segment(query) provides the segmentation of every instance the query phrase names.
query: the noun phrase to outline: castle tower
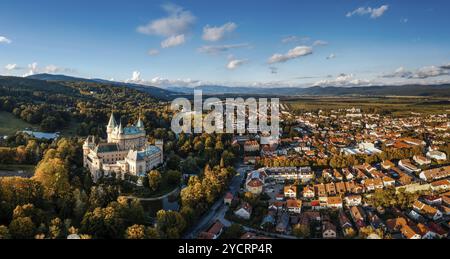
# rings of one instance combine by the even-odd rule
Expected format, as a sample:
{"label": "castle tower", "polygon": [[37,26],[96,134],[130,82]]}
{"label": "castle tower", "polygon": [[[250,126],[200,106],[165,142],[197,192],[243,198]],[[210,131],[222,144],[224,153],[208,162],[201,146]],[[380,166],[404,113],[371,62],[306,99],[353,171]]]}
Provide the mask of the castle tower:
{"label": "castle tower", "polygon": [[139,130],[144,131],[145,131],[145,127],[143,121],[142,122],[141,117],[139,117],[139,119],[137,123],[136,122],[136,126]]}
{"label": "castle tower", "polygon": [[109,122],[107,126],[107,129],[108,143],[110,143],[112,138],[111,139],[111,135],[114,130],[117,126],[117,123],[114,117],[114,115],[112,111]]}

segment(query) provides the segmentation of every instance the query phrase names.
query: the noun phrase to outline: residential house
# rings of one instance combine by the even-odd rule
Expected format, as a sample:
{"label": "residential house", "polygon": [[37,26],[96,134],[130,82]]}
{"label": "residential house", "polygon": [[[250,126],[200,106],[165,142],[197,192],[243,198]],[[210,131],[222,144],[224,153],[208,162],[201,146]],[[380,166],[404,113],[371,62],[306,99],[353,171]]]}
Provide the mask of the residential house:
{"label": "residential house", "polygon": [[350,221],[343,210],[340,210],[339,213],[339,220],[340,226],[344,236],[350,236],[355,233],[352,223]]}
{"label": "residential house", "polygon": [[343,207],[342,200],[342,198],[337,196],[335,197],[327,197],[326,203],[327,201],[327,207],[330,208],[339,208],[339,209]]}
{"label": "residential house", "polygon": [[394,167],[395,167],[395,164],[393,163],[389,160],[385,160],[381,163],[381,167],[385,170],[389,170]]}
{"label": "residential house", "polygon": [[297,199],[290,199],[286,201],[286,205],[289,212],[300,214],[301,213],[302,205],[302,201]]}
{"label": "residential house", "polygon": [[326,188],[327,195],[332,196],[336,195],[337,194],[336,189],[335,183],[333,182],[325,184],[325,188]]}
{"label": "residential house", "polygon": [[431,183],[431,189],[434,191],[445,191],[450,190],[450,180],[448,179],[442,179],[444,180],[440,180],[432,182]]}
{"label": "residential house", "polygon": [[336,226],[330,222],[328,221],[324,221],[322,225],[322,237],[325,239],[333,239],[337,237],[336,228]]}
{"label": "residential house", "polygon": [[225,195],[224,200],[224,204],[227,205],[231,205],[232,202],[234,197],[232,193],[230,192],[229,192]]}
{"label": "residential house", "polygon": [[395,180],[388,176],[385,176],[382,178],[384,186],[387,187],[394,187],[395,185]]}
{"label": "residential house", "polygon": [[444,167],[436,168],[428,170],[426,170],[420,173],[419,177],[424,180],[427,181],[437,180],[445,178],[450,176],[450,166],[446,166]]}
{"label": "residential house", "polygon": [[250,219],[252,211],[252,207],[249,203],[245,202],[244,201],[238,209],[234,211],[234,214],[239,217],[247,220]]}
{"label": "residential house", "polygon": [[220,220],[216,220],[213,224],[212,226],[205,231],[200,233],[198,237],[200,239],[216,239],[222,234],[224,227],[224,226]]}
{"label": "residential house", "polygon": [[437,220],[443,217],[442,212],[437,209],[418,200],[416,200],[413,204],[413,209],[420,214],[434,220]]}
{"label": "residential house", "polygon": [[402,159],[404,160],[400,160],[398,163],[399,168],[409,173],[418,173],[422,170],[418,168],[413,164],[411,162],[409,159]]}
{"label": "residential house", "polygon": [[287,186],[285,186],[284,189],[284,197],[289,198],[296,198],[297,196],[297,186],[291,185]]}
{"label": "residential house", "polygon": [[359,206],[355,206],[350,208],[350,215],[358,229],[359,229],[366,226],[365,222],[365,218],[366,216],[364,210]]}
{"label": "residential house", "polygon": [[403,217],[399,217],[395,218],[386,220],[386,225],[388,232],[392,233],[396,233],[401,231],[400,230],[404,227],[403,226],[407,225],[407,219]]}
{"label": "residential house", "polygon": [[407,239],[421,239],[422,237],[419,233],[418,229],[416,227],[412,227],[408,225],[403,225],[401,229],[402,236]]}
{"label": "residential house", "polygon": [[315,194],[314,189],[308,186],[305,186],[303,190],[303,197],[306,198],[311,199],[309,198],[314,198],[315,196]]}
{"label": "residential house", "polygon": [[413,158],[414,162],[416,162],[419,166],[423,166],[431,164],[431,160],[430,159],[420,155],[414,155]]}
{"label": "residential house", "polygon": [[337,182],[335,185],[336,190],[337,194],[342,195],[344,195],[347,191],[345,182]]}
{"label": "residential house", "polygon": [[246,180],[246,187],[247,191],[252,193],[258,195],[262,193],[265,181],[266,176],[265,172],[257,170],[249,173]]}
{"label": "residential house", "polygon": [[382,179],[378,178],[370,178],[372,179],[368,179],[364,180],[364,185],[368,192],[369,191],[373,191],[377,189],[383,189],[384,187],[384,185]]}
{"label": "residential house", "polygon": [[314,185],[314,187],[316,194],[317,197],[325,197],[327,196],[327,192],[324,184],[322,183],[320,184],[318,184]]}
{"label": "residential house", "polygon": [[350,169],[346,168],[344,168],[343,170],[342,168],[342,173],[345,177],[346,180],[349,181],[354,179],[354,175],[352,173]]}
{"label": "residential house", "polygon": [[360,195],[349,195],[344,198],[345,202],[345,204],[349,207],[357,206],[361,205],[362,201],[362,196]]}
{"label": "residential house", "polygon": [[428,151],[426,154],[426,155],[429,159],[433,159],[439,161],[443,161],[447,159],[447,157],[445,153],[440,151],[434,150],[432,151]]}

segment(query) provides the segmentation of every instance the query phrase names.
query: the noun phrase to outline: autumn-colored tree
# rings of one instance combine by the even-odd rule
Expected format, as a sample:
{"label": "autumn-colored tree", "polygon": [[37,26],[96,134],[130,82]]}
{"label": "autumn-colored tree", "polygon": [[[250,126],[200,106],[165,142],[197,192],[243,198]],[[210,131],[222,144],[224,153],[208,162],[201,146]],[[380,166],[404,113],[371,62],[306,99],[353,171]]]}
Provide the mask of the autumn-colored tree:
{"label": "autumn-colored tree", "polygon": [[148,176],[149,186],[151,190],[156,191],[160,186],[162,179],[161,173],[157,170],[153,170],[149,172]]}

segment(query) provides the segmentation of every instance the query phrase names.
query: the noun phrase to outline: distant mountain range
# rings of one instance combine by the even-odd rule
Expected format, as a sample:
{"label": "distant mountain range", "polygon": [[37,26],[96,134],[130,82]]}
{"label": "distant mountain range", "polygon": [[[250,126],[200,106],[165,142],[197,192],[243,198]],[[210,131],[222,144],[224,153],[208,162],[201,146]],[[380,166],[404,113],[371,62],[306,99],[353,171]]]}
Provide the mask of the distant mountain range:
{"label": "distant mountain range", "polygon": [[168,87],[165,89],[157,87],[131,83],[118,82],[99,79],[87,79],[68,76],[64,75],[38,74],[27,77],[29,78],[53,82],[57,81],[80,82],[93,82],[127,87],[148,93],[155,97],[163,99],[171,99],[180,95],[189,95],[193,94],[194,90],[202,90],[204,95],[255,95],[278,96],[420,96],[450,97],[450,84],[432,85],[421,85],[415,84],[405,85],[345,87],[322,87],[318,86],[302,88],[300,87],[278,87],[274,88],[256,87],[234,87],[214,85],[206,85],[195,87]]}
{"label": "distant mountain range", "polygon": [[218,95],[227,94],[254,95],[287,96],[362,96],[429,96],[450,97],[450,84],[434,85],[415,85],[374,86],[354,87],[323,87],[317,86],[304,88],[296,87],[280,87],[274,88],[252,87],[235,87],[208,85],[193,88],[183,87],[175,87],[167,88],[172,91],[187,94],[192,94],[195,88],[197,90],[202,90],[203,94],[209,95],[213,94]]}

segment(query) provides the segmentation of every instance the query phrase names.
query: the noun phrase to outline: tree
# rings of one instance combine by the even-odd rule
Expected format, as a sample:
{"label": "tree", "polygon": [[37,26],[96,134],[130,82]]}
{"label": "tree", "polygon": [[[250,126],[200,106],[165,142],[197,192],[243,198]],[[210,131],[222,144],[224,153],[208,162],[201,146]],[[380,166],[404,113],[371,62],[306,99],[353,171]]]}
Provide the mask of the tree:
{"label": "tree", "polygon": [[55,218],[51,220],[49,227],[48,235],[51,239],[55,239],[62,238],[68,233],[65,233],[64,225],[60,218]]}
{"label": "tree", "polygon": [[141,225],[134,225],[129,227],[128,227],[125,234],[125,238],[128,239],[146,239],[145,226]]}
{"label": "tree", "polygon": [[296,224],[293,229],[293,233],[295,236],[305,238],[310,236],[310,227],[308,225]]}
{"label": "tree", "polygon": [[181,172],[180,172],[176,170],[169,170],[167,173],[167,180],[168,184],[173,185],[179,185],[182,177]]}
{"label": "tree", "polygon": [[157,170],[151,170],[148,175],[149,185],[150,189],[154,191],[158,190],[158,187],[159,189],[161,183],[162,177],[159,171]]}
{"label": "tree", "polygon": [[221,236],[221,238],[226,239],[239,239],[245,232],[243,227],[239,224],[232,224],[231,226],[226,229],[225,230]]}
{"label": "tree", "polygon": [[55,195],[60,196],[66,192],[71,189],[70,188],[68,170],[65,163],[61,159],[57,158],[52,158],[48,159],[45,159],[39,163],[36,169],[33,179],[41,183],[45,188],[45,193],[47,197],[51,197]]}
{"label": "tree", "polygon": [[159,231],[164,238],[175,239],[179,239],[181,234],[185,228],[186,227],[186,223],[185,221],[179,212],[173,211],[169,211],[161,210],[157,212],[157,227]]}
{"label": "tree", "polygon": [[16,239],[29,239],[34,237],[35,230],[35,226],[32,221],[33,220],[29,217],[19,217],[19,218],[12,220],[9,226],[9,230],[12,237]]}
{"label": "tree", "polygon": [[3,239],[11,239],[11,236],[9,230],[6,226],[2,225],[0,225],[0,240]]}

